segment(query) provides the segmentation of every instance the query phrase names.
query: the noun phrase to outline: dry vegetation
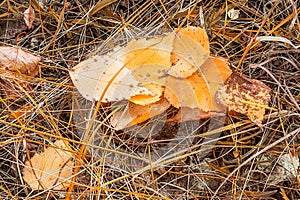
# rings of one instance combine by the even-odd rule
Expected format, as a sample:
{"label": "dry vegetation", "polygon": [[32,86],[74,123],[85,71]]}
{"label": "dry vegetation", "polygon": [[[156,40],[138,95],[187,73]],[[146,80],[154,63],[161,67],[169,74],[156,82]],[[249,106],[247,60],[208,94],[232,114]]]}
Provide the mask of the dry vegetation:
{"label": "dry vegetation", "polygon": [[[249,44],[256,34],[260,36],[280,36],[288,39],[295,45],[300,44],[300,24],[298,16],[300,5],[299,0],[274,0],[215,1],[153,0],[142,1],[134,0],[104,0],[98,3],[83,0],[67,1],[31,0],[30,2],[36,13],[33,29],[27,30],[21,13],[29,6],[28,2],[16,0],[0,1],[0,45],[16,45],[44,58],[40,63],[40,73],[36,77],[33,89],[23,97],[18,99],[2,96],[0,104],[0,197],[5,199],[22,199],[26,198],[41,199],[209,199],[300,199],[299,176],[291,176],[291,171],[297,172],[297,164],[290,172],[285,171],[281,157],[285,154],[297,158],[299,153],[300,139],[298,135],[300,131],[300,50],[288,44],[277,41],[258,43],[246,53],[238,71],[249,77],[262,81],[272,89],[271,109],[267,110],[262,130],[242,115],[228,115],[224,118],[177,123],[162,123],[159,116],[149,122],[123,131],[114,131],[109,123],[110,114],[120,105],[93,105],[83,99],[76,92],[68,75],[68,70],[92,54],[106,52],[117,44],[121,44],[131,38],[145,37],[182,26],[191,25],[204,27],[209,35],[212,54],[228,58],[233,67],[237,66]],[[32,191],[22,178],[22,169],[26,160],[37,152],[42,152],[49,144],[58,139],[69,141],[76,166],[73,171],[72,183],[67,191],[56,191],[49,189],[37,191]],[[239,19],[234,20],[229,19],[226,14],[232,7],[240,11]],[[12,117],[11,113],[17,110],[31,108],[24,117]],[[92,123],[87,121],[95,111],[97,116]]]}

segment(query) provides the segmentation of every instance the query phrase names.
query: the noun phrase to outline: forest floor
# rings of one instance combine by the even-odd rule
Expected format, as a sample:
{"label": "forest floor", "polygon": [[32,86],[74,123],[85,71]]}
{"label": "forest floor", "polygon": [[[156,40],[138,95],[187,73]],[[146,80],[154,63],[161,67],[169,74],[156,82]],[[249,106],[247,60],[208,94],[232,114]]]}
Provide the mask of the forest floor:
{"label": "forest floor", "polygon": [[[39,74],[34,78],[32,90],[20,94],[19,98],[7,96],[7,89],[0,81],[0,199],[7,199],[253,199],[300,199],[300,181],[298,171],[299,164],[300,128],[300,25],[299,17],[300,5],[299,0],[246,0],[240,1],[230,0],[204,1],[166,0],[103,0],[96,3],[92,1],[9,0],[0,2],[0,46],[17,46],[42,58],[39,64]],[[242,61],[238,71],[247,77],[261,81],[272,89],[271,100],[265,115],[262,128],[251,122],[247,117],[237,114],[227,114],[221,123],[218,119],[205,119],[178,123],[172,122],[163,123],[156,118],[152,119],[147,126],[142,124],[120,131],[114,131],[108,120],[114,110],[114,104],[101,104],[97,110],[97,116],[89,132],[85,132],[90,111],[96,107],[92,103],[83,99],[76,90],[69,76],[69,70],[80,62],[95,54],[104,54],[125,41],[134,38],[141,38],[156,35],[189,25],[205,28],[209,38],[211,55],[227,58],[233,70]],[[23,169],[27,160],[35,154],[43,152],[57,140],[67,141],[72,152],[74,165],[72,177],[65,181],[71,182],[68,187],[58,190],[51,188],[33,190],[23,177]],[[33,27],[29,29],[23,19],[23,13],[29,6],[29,1],[35,12]],[[272,41],[260,41],[248,51],[249,44],[257,36],[275,36]],[[190,135],[188,142],[178,144],[178,136]],[[25,116],[15,118],[12,112],[27,111]],[[151,132],[154,137],[142,137]],[[212,139],[208,143],[206,137]]]}

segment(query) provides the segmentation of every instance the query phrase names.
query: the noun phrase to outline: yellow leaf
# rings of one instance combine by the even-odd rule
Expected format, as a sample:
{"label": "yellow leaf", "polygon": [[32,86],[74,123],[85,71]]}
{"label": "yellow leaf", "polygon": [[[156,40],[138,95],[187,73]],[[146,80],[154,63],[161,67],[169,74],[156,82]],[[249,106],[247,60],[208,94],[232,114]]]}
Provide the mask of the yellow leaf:
{"label": "yellow leaf", "polygon": [[206,33],[203,29],[196,27],[192,27],[190,26],[184,29],[179,29],[174,40],[172,54],[171,59],[172,67],[168,74],[178,78],[185,78],[191,75],[199,69],[200,67],[206,60],[209,56],[209,44],[208,37]]}

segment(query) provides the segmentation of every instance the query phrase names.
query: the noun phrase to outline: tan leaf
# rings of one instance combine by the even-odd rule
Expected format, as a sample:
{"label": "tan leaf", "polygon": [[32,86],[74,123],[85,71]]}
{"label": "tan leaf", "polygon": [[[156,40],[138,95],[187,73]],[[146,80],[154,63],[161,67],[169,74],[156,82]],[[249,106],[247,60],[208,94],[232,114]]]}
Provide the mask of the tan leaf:
{"label": "tan leaf", "polygon": [[226,81],[224,87],[216,93],[216,98],[218,102],[224,105],[228,106],[229,111],[232,110],[240,113],[245,115],[252,121],[256,124],[261,127],[264,114],[265,114],[265,107],[267,107],[270,100],[270,95],[271,89],[260,81],[248,78],[242,75],[237,73],[233,73]]}
{"label": "tan leaf", "polygon": [[71,79],[78,90],[86,99],[93,101],[99,101],[103,94],[102,102],[107,102],[123,100],[125,99],[128,100],[131,96],[140,95],[140,94],[152,96],[152,93],[147,89],[139,85],[140,84],[132,74],[132,73],[129,69],[124,67],[123,63],[118,60],[107,55],[102,56],[95,56],[88,59],[80,63],[69,71]]}
{"label": "tan leaf", "polygon": [[[44,190],[48,189],[61,190],[66,190],[70,183],[70,178],[72,175],[72,168],[74,164],[72,160],[72,156],[67,150],[68,148],[62,140],[57,140],[59,141],[54,142],[54,146],[46,148],[44,152],[39,154],[35,154],[31,159],[31,165],[29,161],[26,161],[25,166],[23,170],[23,176],[24,180],[28,183],[33,190],[39,190],[43,189]],[[52,187],[57,184],[59,184],[53,188]]]}
{"label": "tan leaf", "polygon": [[169,102],[165,99],[163,98],[157,102],[144,106],[138,105],[131,102],[130,101],[124,111],[121,111],[117,112],[112,116],[111,121],[112,126],[113,126],[118,130],[126,128],[136,124],[141,123],[153,117],[162,113],[167,110],[170,106]]}
{"label": "tan leaf", "polygon": [[[76,87],[83,96],[89,100],[100,100],[100,97],[105,93],[104,98],[102,98],[102,102],[107,102],[132,99],[136,104],[146,105],[158,101],[163,92],[166,79],[165,75],[171,66],[170,57],[174,37],[174,33],[170,33],[164,37],[149,39],[133,40],[128,43],[127,46],[117,48],[112,52],[106,55],[92,57],[80,63],[72,69],[70,71],[70,75],[73,82]],[[142,101],[144,97],[146,101]]]}
{"label": "tan leaf", "polygon": [[27,24],[28,29],[31,29],[34,21],[35,19],[35,13],[34,9],[30,6],[24,11],[24,19],[26,26]]}

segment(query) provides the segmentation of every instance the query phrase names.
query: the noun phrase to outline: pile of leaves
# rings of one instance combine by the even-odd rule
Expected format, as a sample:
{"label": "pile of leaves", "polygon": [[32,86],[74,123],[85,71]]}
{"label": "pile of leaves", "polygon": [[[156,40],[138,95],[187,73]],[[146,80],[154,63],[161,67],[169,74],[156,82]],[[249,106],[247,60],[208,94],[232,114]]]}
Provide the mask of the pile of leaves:
{"label": "pile of leaves", "polygon": [[263,3],[254,1],[238,2],[208,1],[189,3],[182,1],[100,1],[95,4],[79,0],[75,2],[61,2],[31,1],[30,5],[23,2],[9,1],[2,2],[1,13],[0,52],[1,114],[1,187],[0,196],[4,198],[96,198],[114,199],[118,198],[149,199],[208,198],[241,198],[292,199],[300,196],[295,189],[299,183],[298,167],[299,99],[299,30],[300,24],[296,13],[300,11],[295,3],[278,1]]}

